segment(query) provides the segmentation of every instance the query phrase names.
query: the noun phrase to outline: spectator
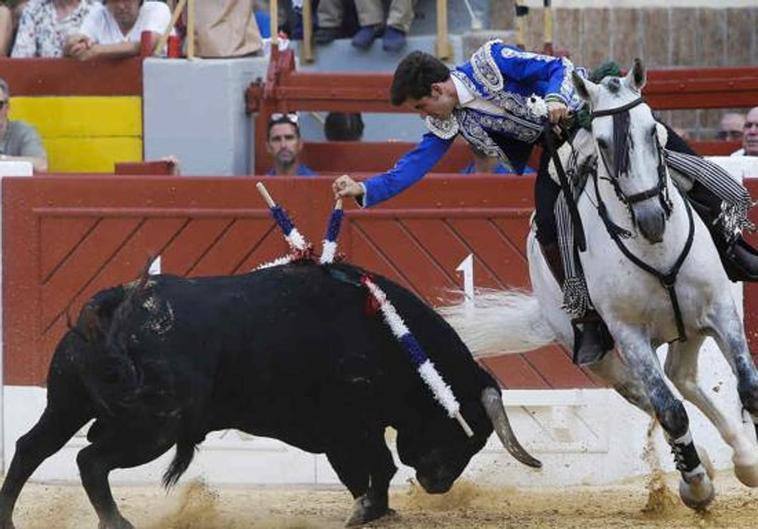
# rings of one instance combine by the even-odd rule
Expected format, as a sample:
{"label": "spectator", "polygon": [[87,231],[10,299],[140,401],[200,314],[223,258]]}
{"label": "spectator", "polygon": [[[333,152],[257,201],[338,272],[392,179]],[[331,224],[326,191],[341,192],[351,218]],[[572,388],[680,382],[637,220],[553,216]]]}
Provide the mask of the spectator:
{"label": "spectator", "polygon": [[145,31],[153,33],[156,41],[170,24],[171,13],[165,2],[134,0],[105,0],[105,4],[94,6],[83,22],[79,31],[69,36],[66,43],[66,55],[82,60],[128,57],[138,55],[140,51],[141,34]]}
{"label": "spectator", "polygon": [[289,176],[316,176],[315,172],[299,160],[303,148],[303,144],[300,134],[297,114],[291,113],[273,113],[269,121],[268,128],[267,150],[274,159],[274,165],[266,175]]}
{"label": "spectator", "polygon": [[[352,39],[352,45],[360,49],[369,49],[377,37],[383,34],[383,49],[388,52],[398,52],[406,46],[406,35],[409,30],[414,17],[413,6],[415,0],[391,0],[387,17],[384,16],[382,0],[355,0],[355,6],[360,27]],[[339,36],[339,27],[342,23],[344,9],[343,0],[321,0],[317,9],[319,28],[315,36],[316,42],[322,44],[330,42]]]}
{"label": "spectator", "polygon": [[685,129],[681,127],[672,127],[672,130],[681,138],[686,141],[688,141],[692,139],[688,129]]}
{"label": "spectator", "polygon": [[218,0],[214,1],[195,2],[196,16],[196,54],[201,57],[232,57],[252,55],[261,51],[262,47],[261,36],[256,18],[253,12],[253,0]]}
{"label": "spectator", "polygon": [[26,161],[31,163],[35,172],[46,172],[48,167],[46,154],[40,136],[33,127],[21,121],[8,121],[8,114],[10,106],[10,91],[6,81],[0,78],[0,161]]}
{"label": "spectator", "polygon": [[63,57],[66,38],[70,33],[79,31],[80,27],[87,16],[95,7],[99,7],[99,3],[95,0],[30,0],[24,7],[19,20],[19,24],[11,54],[15,58],[48,57]]}
{"label": "spectator", "polygon": [[720,127],[717,135],[717,139],[730,141],[741,140],[743,136],[743,129],[745,121],[745,117],[743,114],[732,112],[728,112],[723,115],[720,123]]}
{"label": "spectator", "polygon": [[316,29],[314,33],[314,40],[316,44],[327,44],[338,38],[353,36],[358,29],[358,17],[354,0],[322,0],[315,6],[316,20]]}
{"label": "spectator", "polygon": [[363,135],[364,125],[361,114],[357,113],[330,112],[326,118],[324,126],[324,131],[326,139],[330,141],[360,141]]}
{"label": "spectator", "polygon": [[[474,158],[469,164],[460,171],[461,174],[487,173],[498,174],[513,174],[517,172],[513,169],[508,167],[497,157],[493,156],[489,156],[484,152],[469,144],[469,146]],[[527,169],[524,173],[530,172]]]}
{"label": "spectator", "polygon": [[0,5],[0,56],[6,57],[10,54],[14,33],[13,11],[5,2]]}
{"label": "spectator", "polygon": [[758,106],[752,108],[747,114],[744,120],[742,142],[742,148],[732,154],[732,156],[758,156]]}

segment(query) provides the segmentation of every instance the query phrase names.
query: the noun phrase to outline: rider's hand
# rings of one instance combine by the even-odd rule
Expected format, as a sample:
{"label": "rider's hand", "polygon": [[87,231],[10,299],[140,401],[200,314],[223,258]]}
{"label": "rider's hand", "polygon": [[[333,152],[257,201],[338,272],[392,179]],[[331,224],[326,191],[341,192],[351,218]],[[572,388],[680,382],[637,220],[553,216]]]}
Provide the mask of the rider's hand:
{"label": "rider's hand", "polygon": [[555,101],[549,101],[547,104],[548,117],[551,124],[558,124],[568,116],[568,108],[563,102]]}
{"label": "rider's hand", "polygon": [[332,187],[335,195],[335,199],[346,197],[361,197],[365,192],[364,187],[359,183],[355,181],[348,175],[342,175],[333,182]]}

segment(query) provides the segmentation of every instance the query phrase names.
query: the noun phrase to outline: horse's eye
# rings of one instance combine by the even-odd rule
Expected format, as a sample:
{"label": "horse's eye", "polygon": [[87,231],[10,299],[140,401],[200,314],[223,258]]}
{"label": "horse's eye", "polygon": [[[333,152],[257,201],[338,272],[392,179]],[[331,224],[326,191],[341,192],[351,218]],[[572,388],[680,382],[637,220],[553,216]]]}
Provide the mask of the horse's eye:
{"label": "horse's eye", "polygon": [[607,142],[603,139],[602,138],[598,138],[597,142],[601,149],[605,149],[604,150],[608,148]]}

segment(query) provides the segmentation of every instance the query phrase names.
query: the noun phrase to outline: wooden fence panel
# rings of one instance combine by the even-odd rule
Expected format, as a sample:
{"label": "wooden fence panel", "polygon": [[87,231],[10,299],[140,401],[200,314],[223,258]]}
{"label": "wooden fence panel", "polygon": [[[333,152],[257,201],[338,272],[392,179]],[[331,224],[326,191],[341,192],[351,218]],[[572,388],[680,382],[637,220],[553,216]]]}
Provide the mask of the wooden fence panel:
{"label": "wooden fence panel", "polygon": [[[137,278],[150,256],[161,255],[163,272],[190,276],[245,273],[259,264],[283,255],[288,249],[254,188],[254,178],[93,177],[60,177],[6,178],[3,182],[4,383],[42,386],[55,345],[86,300],[100,289]],[[383,206],[364,211],[349,203],[339,247],[350,261],[404,284],[436,306],[456,299],[450,290],[463,284],[456,268],[470,253],[474,255],[475,285],[489,287],[529,287],[524,247],[532,204],[532,178],[446,176],[432,177]],[[592,387],[597,384],[588,374],[572,365],[569,353],[555,346],[521,355],[494,358],[485,361],[506,388],[545,388]],[[296,179],[265,179],[274,197],[290,212],[300,230],[319,248],[332,203],[331,178]],[[756,341],[758,293],[752,285],[746,288],[746,320],[754,351],[758,349]],[[758,185],[749,182],[754,196],[758,195]]]}

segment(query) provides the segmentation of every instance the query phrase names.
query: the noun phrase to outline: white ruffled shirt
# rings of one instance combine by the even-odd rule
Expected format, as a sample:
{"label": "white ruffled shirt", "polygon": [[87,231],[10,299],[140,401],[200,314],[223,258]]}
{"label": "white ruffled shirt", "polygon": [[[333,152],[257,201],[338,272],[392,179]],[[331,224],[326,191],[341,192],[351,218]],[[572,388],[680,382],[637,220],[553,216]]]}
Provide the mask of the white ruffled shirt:
{"label": "white ruffled shirt", "polygon": [[488,113],[488,114],[501,116],[505,115],[505,110],[497,105],[480,97],[474,93],[461,81],[455,76],[455,75],[451,75],[451,78],[454,84],[458,97],[460,108],[470,108]]}

